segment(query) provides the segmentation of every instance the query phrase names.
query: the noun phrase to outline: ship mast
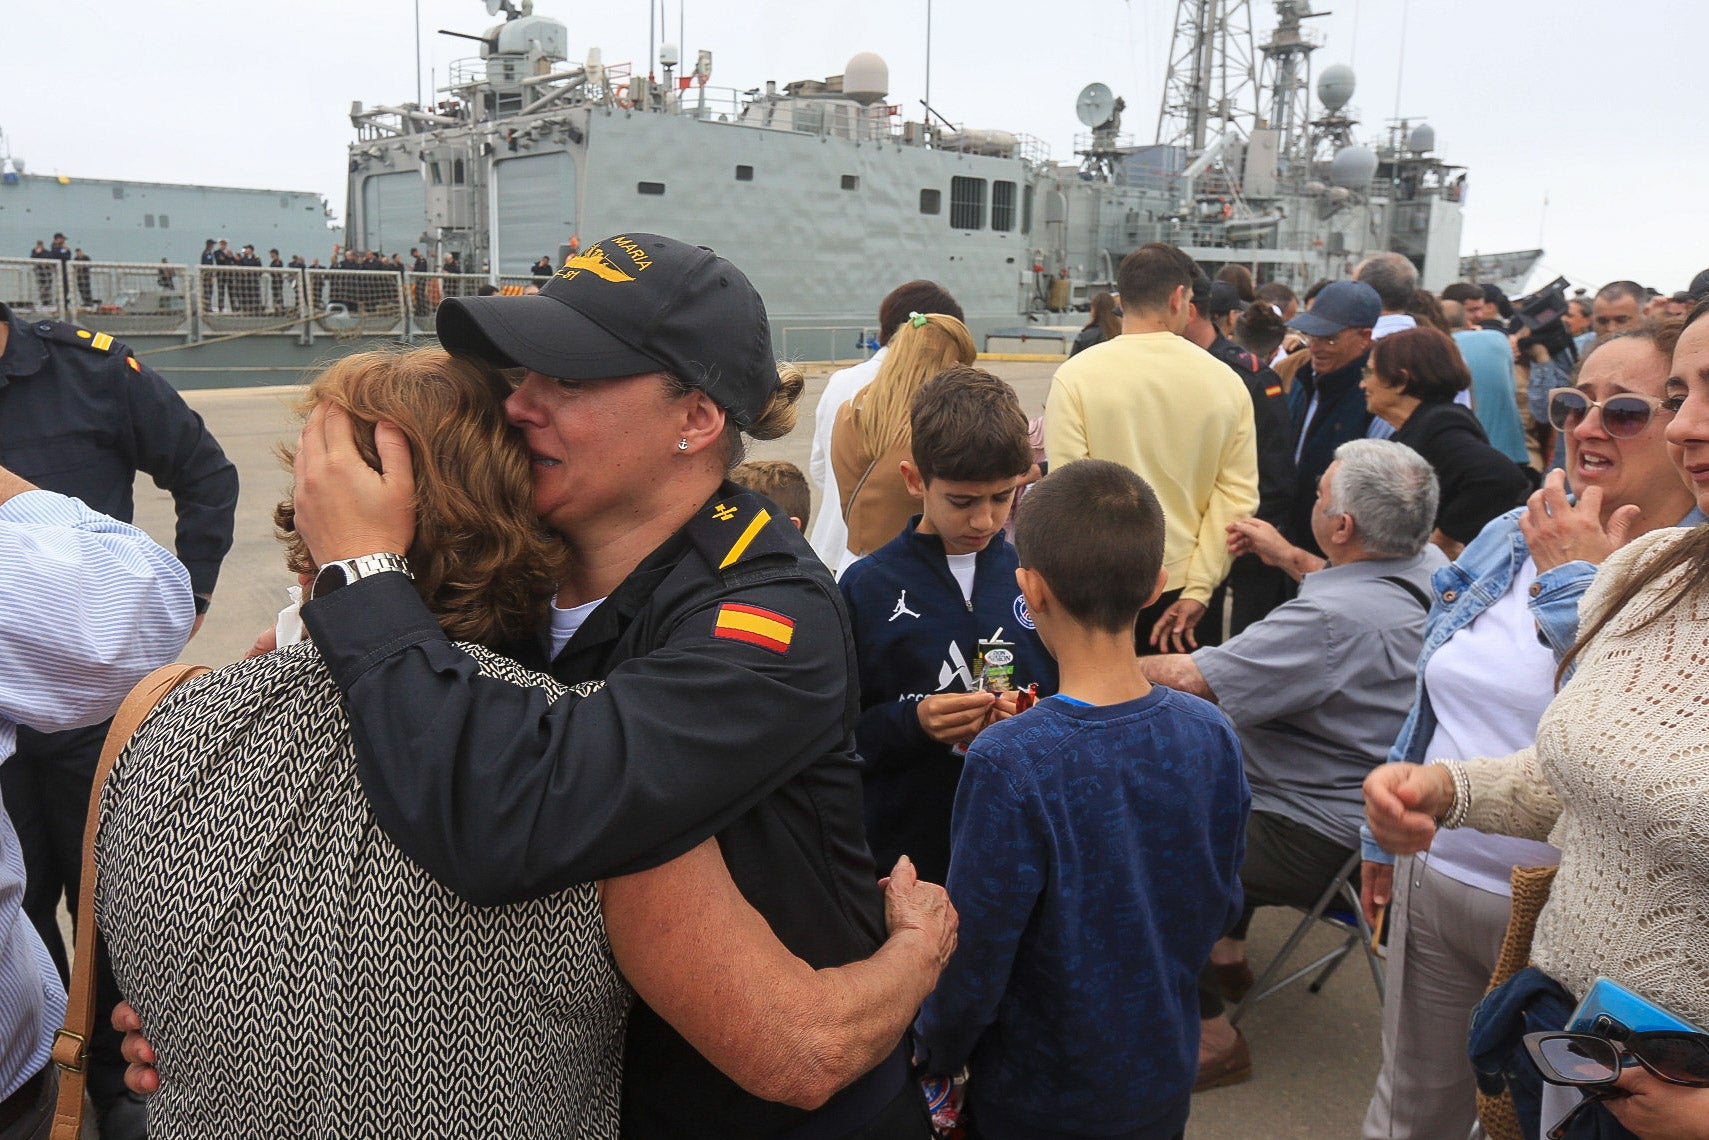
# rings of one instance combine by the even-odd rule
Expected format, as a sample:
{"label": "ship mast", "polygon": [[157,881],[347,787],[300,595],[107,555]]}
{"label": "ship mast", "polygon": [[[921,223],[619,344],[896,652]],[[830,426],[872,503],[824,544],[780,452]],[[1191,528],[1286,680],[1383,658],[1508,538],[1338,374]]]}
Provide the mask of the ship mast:
{"label": "ship mast", "polygon": [[1156,142],[1198,152],[1205,148],[1214,121],[1249,133],[1259,114],[1257,80],[1254,58],[1250,0],[1178,0],[1171,50],[1158,123]]}
{"label": "ship mast", "polygon": [[1328,12],[1312,12],[1309,0],[1275,0],[1278,22],[1268,41],[1260,46],[1263,62],[1259,86],[1260,94],[1269,93],[1270,101],[1267,126],[1279,132],[1280,172],[1285,175],[1308,172],[1315,153],[1311,127],[1311,55],[1320,45],[1312,40],[1303,28],[1303,20],[1327,16]]}

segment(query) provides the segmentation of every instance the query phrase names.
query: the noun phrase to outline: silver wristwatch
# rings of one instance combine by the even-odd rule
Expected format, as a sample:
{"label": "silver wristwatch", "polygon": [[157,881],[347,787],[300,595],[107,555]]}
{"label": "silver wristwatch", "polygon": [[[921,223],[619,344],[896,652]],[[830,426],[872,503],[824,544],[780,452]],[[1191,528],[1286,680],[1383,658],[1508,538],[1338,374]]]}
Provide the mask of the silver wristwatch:
{"label": "silver wristwatch", "polygon": [[310,600],[317,599],[351,582],[381,573],[399,572],[413,579],[407,560],[403,556],[392,553],[377,553],[328,562],[319,569],[309,591]]}

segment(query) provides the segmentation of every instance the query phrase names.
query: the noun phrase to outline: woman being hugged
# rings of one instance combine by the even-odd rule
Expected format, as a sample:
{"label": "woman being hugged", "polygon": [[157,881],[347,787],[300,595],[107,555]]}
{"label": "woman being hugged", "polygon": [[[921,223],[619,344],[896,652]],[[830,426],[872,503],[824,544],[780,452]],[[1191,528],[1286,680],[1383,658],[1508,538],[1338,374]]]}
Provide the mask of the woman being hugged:
{"label": "woman being hugged", "polygon": [[[1537,925],[1530,969],[1497,991],[1485,1008],[1515,1010],[1513,1018],[1480,1024],[1476,1049],[1511,1076],[1528,1071],[1526,1061],[1507,1061],[1519,1031],[1557,1026],[1599,975],[1608,977],[1692,1023],[1709,1026],[1709,934],[1709,736],[1702,731],[1701,709],[1709,697],[1703,618],[1709,615],[1709,527],[1652,529],[1606,559],[1580,606],[1580,633],[1561,663],[1571,676],[1542,716],[1534,745],[1502,758],[1383,766],[1366,779],[1367,814],[1376,839],[1387,850],[1407,855],[1429,848],[1439,828],[1476,827],[1482,832],[1548,840],[1560,849],[1560,868]],[[1657,411],[1668,417],[1664,435],[1695,491],[1698,509],[1709,507],[1709,324],[1700,305],[1680,336]],[[1637,1067],[1623,1072],[1619,1086],[1630,1095],[1597,1105],[1642,1138],[1709,1137],[1709,1090],[1663,1084]],[[1635,408],[1613,403],[1623,384],[1602,393],[1587,387],[1595,363],[1623,342],[1611,339],[1588,356],[1577,391],[1589,398],[1568,427],[1581,452],[1573,472],[1614,469],[1626,460],[1628,443],[1613,449],[1605,432]],[[1522,1112],[1536,1119],[1536,1081],[1511,1083]]]}
{"label": "woman being hugged", "polygon": [[[809,1084],[835,1088],[892,1047],[884,1034],[862,1046],[838,1031],[779,1046],[816,1005],[833,1021],[841,994],[883,985],[874,974],[908,963],[905,945],[822,976],[786,952],[736,891],[712,840],[652,870],[493,908],[467,904],[406,857],[376,825],[358,781],[353,733],[325,658],[306,641],[225,668],[173,691],[134,736],[105,786],[98,846],[99,917],[120,979],[159,1054],[160,1093],[149,1102],[151,1136],[374,1135],[407,1127],[422,1134],[615,1137],[618,1127],[621,1050],[631,982],[698,1048],[758,1094],[795,1098],[761,1069],[826,1064],[825,1041],[855,1048]],[[569,566],[565,544],[534,517],[528,454],[502,414],[509,385],[485,365],[424,351],[350,355],[313,381],[303,408],[336,407],[356,425],[356,450],[376,466],[375,423],[389,423],[414,455],[416,535],[406,554],[412,588],[478,676],[532,691],[542,703],[565,698],[567,687],[488,648],[531,635]],[[288,499],[276,511],[292,571],[318,581],[317,568]],[[930,927],[933,889],[904,885],[890,916],[902,926]],[[292,1078],[283,1081],[267,1058],[290,1057]]]}
{"label": "woman being hugged", "polygon": [[[564,543],[570,558],[544,621],[506,651],[565,686],[560,694],[484,673],[467,649],[452,642],[402,572],[371,569],[373,555],[405,555],[416,533],[411,450],[390,425],[376,427],[377,472],[359,453],[347,413],[323,406],[310,415],[296,455],[295,524],[322,570],[302,615],[351,717],[360,787],[380,829],[440,884],[481,907],[520,902],[600,879],[644,889],[655,914],[679,915],[701,892],[651,872],[693,851],[720,852],[737,889],[809,972],[874,963],[875,986],[843,986],[840,1001],[771,1009],[794,1021],[767,1041],[813,1043],[777,1069],[746,1036],[761,1014],[698,1001],[685,979],[729,987],[704,953],[669,963],[652,982],[627,974],[646,1000],[632,1009],[624,1041],[623,1131],[626,1137],[772,1136],[805,1127],[825,1136],[925,1136],[926,1120],[899,1036],[934,979],[949,921],[885,939],[885,901],[865,841],[852,731],[858,711],[846,619],[829,573],[787,517],[725,479],[748,438],[776,439],[792,427],[801,374],[779,375],[763,303],[742,272],[712,251],[654,234],[630,233],[589,244],[533,297],[452,298],[437,313],[440,340],[453,355],[516,370],[520,379],[504,406],[531,460],[533,511]],[[670,917],[634,933],[643,945],[679,925]],[[702,944],[741,944],[714,924]],[[625,939],[610,932],[621,962]]]}

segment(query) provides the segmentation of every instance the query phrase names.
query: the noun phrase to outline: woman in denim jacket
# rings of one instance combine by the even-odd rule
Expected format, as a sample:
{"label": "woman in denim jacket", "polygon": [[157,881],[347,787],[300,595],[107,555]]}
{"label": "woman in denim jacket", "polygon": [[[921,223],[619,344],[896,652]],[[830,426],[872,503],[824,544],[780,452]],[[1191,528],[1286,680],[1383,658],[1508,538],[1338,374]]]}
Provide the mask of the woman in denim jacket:
{"label": "woman in denim jacket", "polygon": [[[1602,342],[1585,357],[1574,389],[1586,398],[1567,419],[1567,470],[1555,471],[1527,506],[1494,519],[1433,582],[1435,596],[1419,664],[1415,703],[1387,760],[1393,763],[1508,754],[1532,743],[1537,721],[1554,694],[1556,665],[1578,636],[1578,603],[1601,561],[1626,541],[1656,528],[1704,521],[1662,438],[1675,406],[1662,400],[1678,323],[1645,326]],[[1428,852],[1396,861],[1366,835],[1361,887],[1368,915],[1393,896],[1381,1070],[1364,1126],[1366,1138],[1464,1136],[1475,1118],[1474,1080],[1465,1052],[1469,1014],[1487,986],[1509,916],[1511,867],[1554,865],[1559,853],[1546,844],[1461,829],[1439,833]],[[1640,397],[1605,413],[1601,403],[1623,393]],[[1583,496],[1576,504],[1564,492],[1568,475]]]}

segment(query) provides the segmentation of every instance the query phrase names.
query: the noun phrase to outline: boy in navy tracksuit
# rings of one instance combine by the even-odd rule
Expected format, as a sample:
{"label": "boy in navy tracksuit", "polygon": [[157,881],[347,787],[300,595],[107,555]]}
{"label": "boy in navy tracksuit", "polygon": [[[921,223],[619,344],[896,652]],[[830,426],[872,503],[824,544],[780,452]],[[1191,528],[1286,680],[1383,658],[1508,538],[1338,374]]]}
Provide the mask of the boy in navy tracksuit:
{"label": "boy in navy tracksuit", "polygon": [[1036,682],[1041,696],[1056,690],[1056,667],[1038,639],[1016,581],[1017,555],[1002,534],[1018,486],[1034,464],[1020,402],[1005,383],[976,368],[952,367],[923,386],[911,407],[912,461],[902,463],[904,480],[923,508],[894,540],[851,566],[839,583],[851,615],[860,678],[862,715],[855,733],[865,784],[867,836],[879,866],[889,866],[906,853],[924,879],[943,883],[948,871],[951,814],[966,746],[985,725],[1014,713],[1014,695],[980,690],[980,640],[997,639],[1012,645],[1013,673],[1008,682],[1017,690]]}

